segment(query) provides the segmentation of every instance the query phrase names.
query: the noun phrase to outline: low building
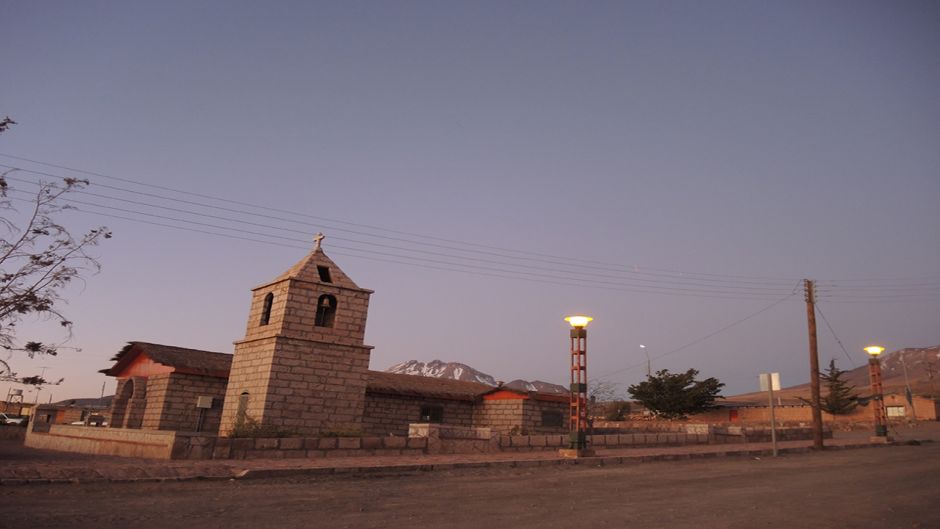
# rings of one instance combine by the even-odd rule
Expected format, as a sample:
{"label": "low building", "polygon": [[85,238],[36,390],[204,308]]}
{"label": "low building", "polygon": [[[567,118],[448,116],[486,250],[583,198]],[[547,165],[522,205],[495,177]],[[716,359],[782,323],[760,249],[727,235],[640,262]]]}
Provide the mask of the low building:
{"label": "low building", "polygon": [[[770,422],[770,408],[766,402],[719,401],[715,409],[692,416],[690,420],[697,422],[744,424],[766,424]],[[940,415],[940,400],[917,395],[912,396],[912,403],[908,402],[904,394],[899,392],[889,392],[884,395],[884,401],[889,421],[936,421]],[[812,423],[812,407],[804,401],[797,399],[784,399],[773,408],[776,421],[782,424],[793,423]],[[867,400],[848,414],[840,415],[822,414],[824,422],[835,423],[867,423],[873,421],[873,412]]]}
{"label": "low building", "polygon": [[50,424],[70,424],[81,423],[96,426],[106,426],[110,419],[110,412],[113,396],[106,396],[99,398],[88,398],[70,399],[53,403],[37,405],[33,414],[34,428],[38,431],[47,431]]}
{"label": "low building", "polygon": [[[560,433],[566,431],[564,416],[568,405],[568,396],[493,387],[479,383],[373,371],[368,371],[361,429],[325,431],[329,435],[407,435],[409,424],[426,422],[468,427],[485,427],[499,433]],[[233,355],[143,342],[131,342],[114,357],[117,363],[102,372],[118,379],[117,393],[112,408],[112,427],[153,430],[218,432],[220,426],[221,410]],[[50,422],[60,424],[78,420],[70,415],[68,422],[60,416]]]}
{"label": "low building", "polygon": [[115,365],[100,372],[117,378],[117,386],[112,411],[111,427],[137,429],[218,432],[223,401],[233,355],[143,342],[130,342],[114,357]]}

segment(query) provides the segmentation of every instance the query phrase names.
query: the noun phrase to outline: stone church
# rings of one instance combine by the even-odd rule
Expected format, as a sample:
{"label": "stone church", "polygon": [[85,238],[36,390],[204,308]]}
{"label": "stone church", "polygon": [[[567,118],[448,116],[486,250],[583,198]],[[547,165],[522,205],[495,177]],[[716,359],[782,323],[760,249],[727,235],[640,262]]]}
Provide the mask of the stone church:
{"label": "stone church", "polygon": [[319,236],[312,252],[275,279],[254,288],[244,339],[235,342],[234,355],[132,341],[114,357],[115,364],[102,372],[117,378],[118,385],[112,407],[111,427],[156,430],[197,431],[229,436],[248,429],[310,437],[325,435],[407,435],[409,424],[430,422],[466,427],[484,427],[500,433],[561,433],[566,431],[567,395],[530,393],[469,382],[372,371],[368,369],[372,347],[363,343],[371,291],[360,287],[323,252]]}

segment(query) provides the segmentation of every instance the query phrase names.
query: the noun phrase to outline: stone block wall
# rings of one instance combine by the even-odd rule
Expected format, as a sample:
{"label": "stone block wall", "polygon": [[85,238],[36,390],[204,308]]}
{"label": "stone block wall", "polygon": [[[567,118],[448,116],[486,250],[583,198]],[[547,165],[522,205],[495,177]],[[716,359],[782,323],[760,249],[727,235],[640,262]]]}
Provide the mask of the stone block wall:
{"label": "stone block wall", "polygon": [[364,346],[350,346],[280,337],[237,343],[221,421],[221,433],[227,435],[235,424],[239,397],[244,391],[249,393],[248,416],[263,425],[302,435],[317,435],[321,432],[362,429],[362,424],[370,349]]}
{"label": "stone block wall", "polygon": [[259,421],[264,413],[264,404],[271,376],[271,366],[275,351],[276,337],[270,337],[265,339],[237,342],[236,344],[222,411],[220,426],[220,435],[228,435],[234,427],[242,393],[247,392],[247,406],[245,410],[246,416]]}
{"label": "stone block wall", "polygon": [[[180,458],[245,459],[268,458],[286,459],[365,456],[419,455],[427,452],[428,438],[414,438],[385,436],[377,437],[346,438],[342,437],[316,438],[282,438],[278,439],[246,438],[219,438],[215,440],[214,448],[208,457],[181,457],[185,450],[180,450]],[[195,454],[205,454],[204,450],[195,450]]]}
{"label": "stone block wall", "polygon": [[[567,422],[568,404],[564,402],[546,401],[531,399],[502,399],[498,400],[482,400],[475,405],[474,410],[473,425],[477,427],[488,427],[501,434],[511,434],[562,433],[567,432]],[[548,411],[561,413],[562,425],[554,426],[543,424],[543,411]]]}
{"label": "stone block wall", "polygon": [[421,407],[428,405],[440,405],[443,409],[442,424],[470,427],[474,423],[474,407],[472,402],[447,399],[434,399],[400,395],[390,395],[378,393],[367,392],[365,396],[365,402],[362,426],[363,431],[369,435],[407,435],[409,424],[421,421]]}
{"label": "stone block wall", "polygon": [[201,396],[213,397],[212,407],[204,410],[200,432],[218,433],[226,385],[226,379],[204,376],[176,373],[152,375],[148,380],[148,406],[145,416],[143,428],[192,432],[196,429],[200,414],[200,408],[196,408],[197,398]]}
{"label": "stone block wall", "polygon": [[524,414],[525,399],[508,399],[504,400],[482,400],[476,403],[473,410],[473,425],[481,427],[487,427],[500,434],[508,434],[512,432],[518,434],[525,433]]}
{"label": "stone block wall", "polygon": [[[530,399],[525,401],[523,412],[523,417],[524,430],[532,434],[557,434],[566,433],[568,430],[569,403],[543,400]],[[561,425],[555,426],[543,422],[543,412],[560,413],[562,421]]]}
{"label": "stone block wall", "polygon": [[[363,344],[370,294],[369,290],[358,290],[325,283],[318,283],[294,279],[287,280],[260,287],[254,291],[244,340],[248,341],[277,336],[287,336],[305,340],[334,343],[354,346]],[[337,301],[334,323],[331,327],[315,327],[317,304],[320,296],[325,294],[333,295]],[[274,294],[269,324],[260,325],[265,296],[269,293]]]}

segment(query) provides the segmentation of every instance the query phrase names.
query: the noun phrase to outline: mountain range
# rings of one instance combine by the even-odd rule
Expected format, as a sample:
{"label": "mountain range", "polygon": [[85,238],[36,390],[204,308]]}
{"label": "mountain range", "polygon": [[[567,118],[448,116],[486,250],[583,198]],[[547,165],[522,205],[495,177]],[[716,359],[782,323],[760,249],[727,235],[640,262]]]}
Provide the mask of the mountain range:
{"label": "mountain range", "polygon": [[427,363],[414,360],[410,360],[391,366],[385,372],[475,382],[495,387],[500,386],[521,391],[560,394],[565,394],[569,391],[563,386],[538,380],[530,381],[519,379],[513,380],[507,383],[502,383],[490,375],[477,370],[465,364],[454,362],[444,362],[440,360],[433,360]]}
{"label": "mountain range", "polygon": [[[886,393],[903,392],[908,381],[913,394],[936,396],[940,386],[940,345],[920,348],[905,348],[881,355],[882,382]],[[862,395],[870,394],[869,367],[864,358],[860,358],[855,362],[862,364],[850,370],[846,370],[843,378]],[[774,394],[784,398],[794,398],[799,397],[808,398],[810,390],[809,382],[782,389]],[[728,398],[732,400],[745,400],[759,398],[766,398],[766,393],[749,393]],[[820,371],[824,374],[829,363],[821,360]],[[846,360],[836,358],[837,367]],[[824,383],[821,391],[825,394]]]}

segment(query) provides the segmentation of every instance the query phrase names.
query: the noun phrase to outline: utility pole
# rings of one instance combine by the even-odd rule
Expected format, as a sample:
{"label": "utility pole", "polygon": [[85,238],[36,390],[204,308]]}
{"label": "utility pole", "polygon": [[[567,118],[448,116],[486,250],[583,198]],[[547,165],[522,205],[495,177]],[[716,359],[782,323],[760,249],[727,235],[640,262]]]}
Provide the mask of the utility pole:
{"label": "utility pole", "polygon": [[812,420],[813,448],[817,450],[823,450],[823,435],[820,396],[820,388],[817,341],[817,332],[815,314],[815,281],[806,278],[804,282],[807,312],[810,364],[810,377]]}
{"label": "utility pole", "polygon": [[911,419],[916,421],[916,412],[913,401],[913,395],[909,380],[908,372],[906,364],[906,348],[899,351],[905,380],[905,396],[911,408]]}
{"label": "utility pole", "polygon": [[930,397],[933,399],[937,399],[936,394],[934,388],[934,377],[933,366],[932,362],[928,360],[926,363],[926,368],[928,379],[930,391]]}

